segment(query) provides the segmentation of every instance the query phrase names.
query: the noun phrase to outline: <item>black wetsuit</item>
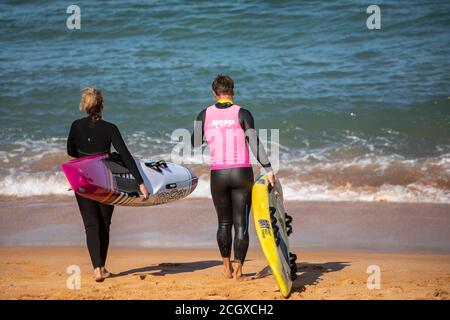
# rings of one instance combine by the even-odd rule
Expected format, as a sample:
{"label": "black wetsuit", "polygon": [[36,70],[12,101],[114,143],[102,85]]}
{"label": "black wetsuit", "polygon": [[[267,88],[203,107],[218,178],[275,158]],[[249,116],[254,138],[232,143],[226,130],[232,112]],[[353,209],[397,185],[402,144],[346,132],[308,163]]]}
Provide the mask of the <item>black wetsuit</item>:
{"label": "black wetsuit", "polygon": [[[94,120],[88,117],[73,121],[69,134],[67,142],[67,152],[71,157],[79,158],[84,156],[102,153],[110,153],[111,144],[120,155],[122,160],[140,185],[143,181],[135,162],[126,146],[118,129],[114,124],[101,120]],[[112,215],[114,206],[100,203],[80,196],[75,194],[77,201],[85,227],[88,249],[91,259],[94,268],[105,266],[109,242],[109,233]]]}
{"label": "black wetsuit", "polygon": [[[232,244],[233,243],[234,253],[235,259],[244,263],[249,244],[248,227],[249,214],[251,207],[251,193],[254,180],[253,171],[251,167],[227,168],[226,169],[212,170],[210,184],[212,197],[218,218],[218,222],[217,241],[222,257],[230,257]],[[248,110],[241,108],[238,115],[240,125],[247,134],[246,141],[258,161],[266,170],[271,171],[271,165],[264,148],[256,134],[253,116]],[[205,108],[197,117],[193,133],[191,137],[191,144],[195,147],[202,145],[204,141],[204,132],[203,125],[205,120],[206,110]],[[232,103],[218,103],[215,105],[218,109],[231,107]],[[232,239],[232,228],[234,225],[234,244]]]}

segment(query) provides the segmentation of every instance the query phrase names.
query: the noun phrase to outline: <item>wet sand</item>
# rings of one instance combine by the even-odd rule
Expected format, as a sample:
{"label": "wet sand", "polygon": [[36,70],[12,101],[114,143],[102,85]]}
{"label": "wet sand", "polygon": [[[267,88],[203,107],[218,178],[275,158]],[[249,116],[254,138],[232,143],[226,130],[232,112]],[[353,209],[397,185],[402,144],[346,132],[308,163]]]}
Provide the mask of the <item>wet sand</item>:
{"label": "wet sand", "polygon": [[[117,276],[99,284],[93,281],[89,257],[85,245],[84,233],[80,215],[73,199],[68,197],[54,198],[28,198],[2,198],[0,209],[0,299],[277,299],[281,298],[272,276],[263,273],[263,277],[239,284],[222,278],[220,257],[215,242],[216,220],[211,201],[206,199],[190,199],[165,205],[140,209],[118,207],[114,214],[111,235],[111,245],[108,266]],[[294,218],[294,232],[290,238],[292,249],[298,256],[298,278],[294,284],[294,291],[290,299],[447,299],[450,291],[450,204],[415,204],[347,202],[288,202],[285,207]],[[244,271],[251,275],[259,274],[266,266],[250,219],[250,249]],[[78,265],[81,271],[81,290],[73,290],[66,288],[67,269],[71,265]],[[381,289],[367,289],[367,268],[372,265],[379,266],[381,273]]]}
{"label": "wet sand", "polygon": [[[286,202],[286,211],[293,216],[293,233],[290,237],[291,246],[297,249],[312,251],[410,252],[441,253],[450,254],[450,204],[430,204],[371,202]],[[117,207],[113,216],[111,230],[111,245],[116,246],[165,248],[216,248],[215,236],[217,225],[217,220],[211,199],[188,199],[164,205],[141,208]],[[49,198],[10,198],[0,199],[0,246],[84,246],[85,242],[83,224],[75,201],[72,197]],[[250,245],[252,249],[259,249],[252,217],[249,220]]]}

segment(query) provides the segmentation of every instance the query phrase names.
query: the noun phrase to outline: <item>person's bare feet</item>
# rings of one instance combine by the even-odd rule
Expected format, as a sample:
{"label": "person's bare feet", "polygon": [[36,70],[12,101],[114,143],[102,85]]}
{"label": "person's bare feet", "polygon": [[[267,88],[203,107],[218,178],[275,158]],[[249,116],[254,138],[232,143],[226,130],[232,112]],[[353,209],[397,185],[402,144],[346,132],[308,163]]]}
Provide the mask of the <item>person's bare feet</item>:
{"label": "person's bare feet", "polygon": [[227,279],[232,279],[233,277],[233,273],[232,271],[225,268],[224,268],[223,272],[223,276]]}
{"label": "person's bare feet", "polygon": [[100,269],[99,267],[94,269],[94,280],[97,282],[103,282],[104,280],[104,279],[101,268]]}
{"label": "person's bare feet", "polygon": [[235,272],[233,275],[233,277],[235,280],[240,282],[241,281],[247,281],[255,279],[253,278],[255,277],[245,275],[241,273]]}
{"label": "person's bare feet", "polygon": [[251,276],[241,275],[234,275],[234,279],[239,282],[245,281],[249,281],[254,279],[255,278]]}
{"label": "person's bare feet", "polygon": [[224,277],[228,279],[232,279],[233,277],[233,273],[234,271],[231,263],[230,258],[223,258],[224,269],[223,272]]}
{"label": "person's bare feet", "polygon": [[242,268],[243,264],[240,262],[236,262],[235,266],[235,270],[233,274],[234,279],[237,281],[246,281],[254,279],[252,278],[254,277],[244,275],[242,272]]}
{"label": "person's bare feet", "polygon": [[102,267],[101,269],[103,277],[104,278],[108,278],[112,276],[112,273],[108,271],[105,267]]}

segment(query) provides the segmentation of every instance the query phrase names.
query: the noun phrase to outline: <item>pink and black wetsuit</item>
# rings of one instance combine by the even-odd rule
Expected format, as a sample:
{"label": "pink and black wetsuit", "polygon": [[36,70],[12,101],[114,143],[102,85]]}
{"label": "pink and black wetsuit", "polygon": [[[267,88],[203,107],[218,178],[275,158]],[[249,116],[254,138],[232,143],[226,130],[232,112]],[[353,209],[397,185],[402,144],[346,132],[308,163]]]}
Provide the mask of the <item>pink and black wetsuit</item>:
{"label": "pink and black wetsuit", "polygon": [[192,146],[201,146],[206,139],[210,149],[211,168],[211,192],[218,218],[217,240],[222,257],[230,257],[232,244],[232,227],[234,226],[235,235],[234,242],[234,251],[235,259],[244,262],[249,243],[248,228],[248,217],[251,207],[251,192],[254,180],[249,153],[249,147],[260,164],[267,170],[271,171],[271,166],[266,153],[256,134],[253,116],[249,111],[237,105],[228,103],[218,103],[204,109],[197,117],[191,140]]}

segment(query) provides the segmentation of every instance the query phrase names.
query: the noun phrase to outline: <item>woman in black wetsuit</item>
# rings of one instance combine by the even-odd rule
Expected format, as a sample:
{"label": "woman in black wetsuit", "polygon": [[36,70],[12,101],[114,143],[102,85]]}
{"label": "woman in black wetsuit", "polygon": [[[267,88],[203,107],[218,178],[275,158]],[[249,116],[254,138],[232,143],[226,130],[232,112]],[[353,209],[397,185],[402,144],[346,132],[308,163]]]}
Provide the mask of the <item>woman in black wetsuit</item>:
{"label": "woman in black wetsuit", "polygon": [[[148,199],[148,191],[144,184],[138,169],[129,151],[126,146],[118,129],[114,124],[104,121],[101,117],[104,106],[101,92],[94,88],[83,88],[80,104],[80,110],[86,113],[89,116],[74,121],[71,126],[67,142],[67,153],[74,158],[78,158],[90,155],[102,153],[110,153],[111,144],[120,155],[122,160],[135,178],[139,185],[140,189],[144,196],[144,200]],[[106,269],[105,265],[109,243],[109,237],[110,225],[114,206],[100,203],[80,196],[75,194],[84,224],[86,233],[88,251],[94,268],[94,276],[96,281],[100,282],[111,275]]]}
{"label": "woman in black wetsuit", "polygon": [[[243,279],[242,268],[246,255],[249,243],[248,228],[248,219],[251,206],[251,193],[254,180],[248,149],[248,145],[259,162],[268,173],[268,180],[273,187],[275,179],[266,152],[260,142],[255,130],[253,116],[249,111],[233,103],[234,83],[230,77],[225,75],[218,75],[212,84],[213,94],[216,100],[216,104],[206,108],[199,114],[196,120],[193,133],[190,141],[194,147],[202,145],[205,138],[210,148],[211,166],[211,192],[218,219],[217,241],[224,264],[224,275],[228,278]],[[235,266],[233,267],[230,260],[232,243],[234,248]],[[234,227],[234,244],[232,240],[232,227]]]}

